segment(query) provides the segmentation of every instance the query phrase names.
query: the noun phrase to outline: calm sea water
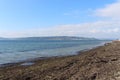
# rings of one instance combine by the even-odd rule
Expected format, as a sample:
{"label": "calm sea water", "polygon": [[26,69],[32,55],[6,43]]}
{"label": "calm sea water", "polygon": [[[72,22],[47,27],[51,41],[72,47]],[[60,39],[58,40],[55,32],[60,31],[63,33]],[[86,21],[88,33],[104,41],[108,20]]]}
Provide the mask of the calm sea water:
{"label": "calm sea water", "polygon": [[96,40],[92,41],[94,40],[89,41],[85,40],[86,41],[80,40],[81,41],[76,41],[72,40],[74,41],[69,40],[65,41],[56,40],[55,42],[55,40],[51,41],[50,40],[48,41],[43,41],[35,40],[37,41],[27,40],[0,40],[0,64],[3,64],[16,62],[24,60],[31,59],[39,57],[45,57],[60,56],[73,55],[77,53],[75,52],[82,50],[91,48],[95,47],[99,45],[101,45],[106,42],[108,41],[98,41]]}

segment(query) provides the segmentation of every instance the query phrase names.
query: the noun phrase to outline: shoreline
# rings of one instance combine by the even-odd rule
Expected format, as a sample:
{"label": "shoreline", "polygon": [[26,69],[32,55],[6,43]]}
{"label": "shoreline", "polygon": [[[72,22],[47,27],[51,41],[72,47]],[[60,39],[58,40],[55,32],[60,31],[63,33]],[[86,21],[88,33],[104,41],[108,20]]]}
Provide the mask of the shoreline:
{"label": "shoreline", "polygon": [[17,65],[24,66],[32,66],[30,65],[23,65],[21,64],[28,63],[33,63],[33,66],[35,62],[36,63],[38,61],[46,60],[55,58],[59,58],[68,57],[75,56],[79,55],[79,54],[89,50],[91,49],[83,49],[85,50],[77,51],[76,52],[76,53],[71,55],[67,55],[63,56],[65,55],[61,56],[57,56],[45,57],[41,57],[30,59],[25,60],[21,61],[8,63],[2,64],[0,64],[0,68],[8,67]]}
{"label": "shoreline", "polygon": [[[84,50],[77,51],[73,54],[69,55],[71,54],[67,55],[58,56],[44,57],[40,57],[28,59],[14,62],[8,63],[0,64],[0,68],[3,67],[7,67],[16,65],[20,64],[18,65],[25,63],[32,63],[30,62],[34,63],[36,62],[34,61],[47,59],[54,58],[66,57],[78,55],[81,53],[85,52],[86,51],[90,51],[88,50],[94,49],[98,47],[102,46],[107,43],[102,44],[104,43],[100,44],[98,44],[98,45],[91,48],[83,49]],[[26,66],[25,64],[24,66]],[[29,65],[28,64],[28,66],[29,66]]]}
{"label": "shoreline", "polygon": [[[15,62],[8,63],[2,64],[0,64],[0,68],[1,68],[4,67],[2,68],[6,67],[18,65],[24,66],[28,66],[35,65],[33,64],[37,61],[50,59],[55,58],[57,58],[68,57],[80,55],[80,54],[93,49],[97,48],[101,46],[103,46],[107,43],[102,44],[104,43],[100,44],[91,48],[84,49],[79,51],[77,51],[73,54],[69,55],[55,56],[47,57],[40,57],[28,59]],[[27,65],[21,65],[25,63],[34,63],[30,65],[29,65],[25,64]]]}
{"label": "shoreline", "polygon": [[117,46],[120,46],[120,42],[118,41],[113,41],[115,42],[108,43],[103,46],[101,46],[85,51],[78,53],[80,54],[75,55],[59,57],[52,57],[45,59],[40,60],[38,59],[34,60],[35,64],[27,66],[23,66],[19,64],[17,64],[7,67],[8,66],[0,68],[0,80],[37,80],[115,80],[113,79],[118,80],[120,79],[120,47]]}

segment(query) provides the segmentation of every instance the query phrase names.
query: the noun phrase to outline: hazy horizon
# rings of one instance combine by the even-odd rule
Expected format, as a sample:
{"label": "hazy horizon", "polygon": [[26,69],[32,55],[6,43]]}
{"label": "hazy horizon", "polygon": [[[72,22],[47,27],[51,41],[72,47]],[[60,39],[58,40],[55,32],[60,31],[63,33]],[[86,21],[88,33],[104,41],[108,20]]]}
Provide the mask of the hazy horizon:
{"label": "hazy horizon", "polygon": [[29,37],[34,37],[61,36],[70,36],[87,37],[91,38],[108,39],[115,39],[120,38],[120,9],[119,11],[120,4],[120,0],[103,0],[105,1],[97,0],[74,0],[76,1],[70,0],[23,0],[0,0],[0,37],[10,38]]}

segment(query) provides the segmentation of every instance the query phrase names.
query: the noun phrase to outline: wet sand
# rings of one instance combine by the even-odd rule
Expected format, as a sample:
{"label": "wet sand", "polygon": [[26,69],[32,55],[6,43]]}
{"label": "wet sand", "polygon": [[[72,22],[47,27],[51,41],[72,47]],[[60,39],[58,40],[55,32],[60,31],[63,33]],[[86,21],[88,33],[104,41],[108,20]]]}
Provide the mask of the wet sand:
{"label": "wet sand", "polygon": [[29,62],[31,62],[35,64],[25,65],[20,65],[24,63],[24,62],[17,63],[8,65],[0,68],[0,80],[120,80],[120,41],[114,41],[114,42],[106,44],[103,46],[98,47],[94,49],[88,50],[90,51],[80,52],[80,54],[72,56],[59,57],[55,57],[44,59],[37,59]]}

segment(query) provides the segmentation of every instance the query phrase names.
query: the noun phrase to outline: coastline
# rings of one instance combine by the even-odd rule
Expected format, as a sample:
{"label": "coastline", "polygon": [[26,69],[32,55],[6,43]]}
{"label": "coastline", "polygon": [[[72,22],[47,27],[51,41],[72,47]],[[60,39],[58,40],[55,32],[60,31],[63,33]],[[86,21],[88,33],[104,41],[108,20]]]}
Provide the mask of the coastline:
{"label": "coastline", "polygon": [[[47,59],[45,60],[55,58],[67,57],[79,55],[82,53],[83,53],[92,49],[94,49],[98,47],[102,46],[107,43],[102,44],[104,43],[100,44],[91,48],[84,49],[79,51],[77,51],[73,54],[69,55],[55,56],[47,57],[40,57],[28,59],[15,62],[8,63],[2,64],[0,64],[0,68],[3,67],[8,67],[17,65],[28,66],[30,66],[29,63],[34,63],[30,65],[32,65],[37,61],[43,60]],[[25,63],[27,65],[21,65]],[[28,65],[27,64],[28,62]]]}
{"label": "coastline", "polygon": [[41,59],[43,60],[38,59],[34,60],[34,64],[25,66],[19,65],[22,63],[16,63],[16,64],[0,68],[0,80],[21,80],[111,80],[114,78],[117,80],[119,80],[120,76],[119,77],[120,67],[119,69],[120,63],[119,65],[120,57],[120,47],[117,46],[120,46],[120,42],[118,41],[113,41],[115,42],[105,44],[104,46],[100,46],[86,51],[80,52],[76,55],[65,56],[61,57],[52,57],[45,59]]}
{"label": "coastline", "polygon": [[[46,60],[55,58],[59,58],[68,57],[80,55],[82,53],[88,51],[92,49],[94,49],[98,47],[101,47],[99,46],[91,48],[90,48],[78,51],[75,52],[77,53],[70,55],[57,56],[45,57],[39,57],[31,59],[29,59],[21,61],[8,63],[2,64],[0,64],[0,68],[9,67],[17,65],[25,66],[30,66],[33,65],[38,61]],[[25,63],[27,65],[21,65]],[[29,65],[29,63],[34,63],[32,64]],[[28,62],[28,65],[27,64]]]}
{"label": "coastline", "polygon": [[[64,56],[73,55],[77,53],[75,52],[82,50],[92,48],[99,45],[103,44],[105,42],[109,42],[107,41],[101,41],[97,40],[99,41],[81,41],[83,42],[79,41],[75,42],[76,41],[71,41],[65,42],[67,41],[58,42],[60,41],[54,42],[50,42],[50,46],[49,44],[48,46],[49,42],[48,43],[44,43],[44,40],[43,43],[41,41],[37,43],[38,42],[31,42],[31,41],[27,43],[23,44],[24,43],[20,41],[19,43],[15,41],[14,43],[13,40],[11,44],[11,42],[9,43],[8,41],[7,45],[6,43],[7,42],[2,43],[2,42],[0,43],[5,44],[5,49],[1,44],[1,48],[0,48],[2,53],[0,55],[1,56],[0,59],[0,64],[13,63],[24,61],[28,59],[33,59],[39,57],[45,57],[60,56]],[[6,46],[8,45],[12,45],[12,47],[10,46]],[[19,44],[23,46],[21,46],[17,45]],[[43,47],[45,49],[40,49]],[[34,45],[30,45],[32,44],[34,43]],[[39,49],[37,48],[38,46],[39,48]],[[34,46],[36,45],[37,47]],[[6,49],[9,48],[11,49]],[[53,44],[55,45],[52,45]],[[23,49],[24,48],[26,49]],[[37,49],[34,49],[35,48]]]}

